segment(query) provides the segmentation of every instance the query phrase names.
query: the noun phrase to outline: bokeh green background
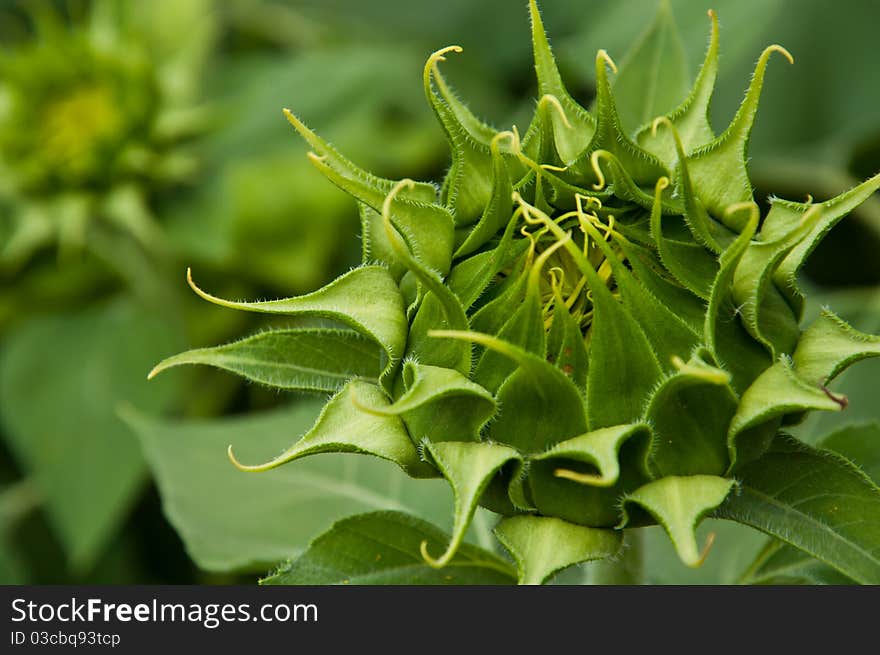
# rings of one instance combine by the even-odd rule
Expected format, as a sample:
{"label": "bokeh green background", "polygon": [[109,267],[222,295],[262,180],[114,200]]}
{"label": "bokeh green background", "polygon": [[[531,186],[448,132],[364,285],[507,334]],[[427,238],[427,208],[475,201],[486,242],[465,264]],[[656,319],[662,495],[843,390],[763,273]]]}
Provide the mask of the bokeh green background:
{"label": "bokeh green background", "polygon": [[[443,485],[404,480],[387,465],[339,455],[295,464],[260,476],[238,473],[226,461],[225,448],[232,440],[243,457],[274,454],[306,430],[320,403],[266,391],[212,370],[173,371],[148,384],[146,374],[158,360],[181,349],[229,341],[266,325],[265,320],[211,307],[188,292],[183,276],[189,265],[202,286],[227,297],[280,297],[314,289],[359,261],[356,204],[315,172],[280,109],[287,106],[360,165],[383,176],[439,180],[448,164],[447,147],[422,94],[421,69],[430,52],[453,43],[465,48],[443,70],[475,111],[496,126],[525,125],[536,94],[525,1],[161,0],[151,2],[0,2],[0,216],[0,582],[205,583],[254,580],[275,562],[293,555],[338,517],[380,507],[407,509],[445,525],[450,514]],[[769,43],[781,43],[793,53],[797,65],[771,64],[749,153],[757,197],[829,198],[880,170],[880,60],[875,53],[880,7],[874,0],[671,0],[692,76],[707,46],[707,9],[714,8],[721,18],[721,71],[711,112],[716,129],[726,124],[740,102],[759,52]],[[36,44],[50,53],[99,17],[123,47],[136,46],[182,131],[157,145],[158,154],[116,186],[58,178],[33,190],[17,184],[24,161],[44,162],[53,155],[38,138],[59,98],[77,87],[51,84],[22,120],[12,110],[16,75],[36,83],[56,75],[41,58],[22,59]],[[595,50],[605,48],[619,63],[657,10],[654,0],[545,0],[540,4],[562,72],[574,96],[587,106],[592,99]],[[880,332],[880,198],[875,196],[844,222],[820,248],[805,272],[817,303],[827,302],[862,331]],[[762,542],[761,536],[709,521],[720,537],[703,570],[684,570],[664,541],[649,536],[648,577],[653,582],[732,582]],[[807,439],[847,422],[880,419],[876,396],[880,362],[867,362],[840,382],[852,402],[842,417],[813,419],[799,429]],[[24,255],[4,256],[18,229],[48,215],[58,229],[43,236]],[[68,218],[45,209],[57,199],[86,208],[72,237]],[[481,515],[471,538],[485,543],[492,517]],[[565,579],[580,582],[582,570]]]}

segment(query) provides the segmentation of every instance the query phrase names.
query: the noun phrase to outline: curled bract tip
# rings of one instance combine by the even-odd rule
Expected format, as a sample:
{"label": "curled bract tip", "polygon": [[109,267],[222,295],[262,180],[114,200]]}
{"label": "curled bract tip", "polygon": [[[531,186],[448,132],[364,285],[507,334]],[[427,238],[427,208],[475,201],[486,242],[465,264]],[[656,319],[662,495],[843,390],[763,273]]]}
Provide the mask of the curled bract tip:
{"label": "curled bract tip", "polygon": [[596,150],[591,155],[590,160],[593,171],[597,178],[597,182],[592,185],[593,189],[600,190],[604,188],[606,184],[606,180],[599,164],[600,157],[609,156],[609,152],[605,150]]}
{"label": "curled bract tip", "polygon": [[564,125],[569,129],[572,129],[572,125],[568,119],[561,103],[555,95],[551,94],[545,94],[539,101],[539,106],[543,106],[547,104],[556,109],[562,120]]}
{"label": "curled bract tip", "polygon": [[600,49],[597,53],[597,62],[604,60],[615,74],[617,74],[618,70],[617,66],[605,49]]}
{"label": "curled bract tip", "polygon": [[236,457],[233,450],[233,446],[230,444],[227,449],[227,455],[230,461],[238,470],[246,472],[256,472],[265,470],[269,468],[264,465],[246,465],[241,463]]}
{"label": "curled bract tip", "polygon": [[420,545],[420,552],[423,559],[427,564],[433,568],[441,568],[446,565],[451,557],[449,552],[446,553],[438,559],[433,558],[428,551],[427,547],[428,543],[427,540],[423,540]]}
{"label": "curled bract tip", "polygon": [[511,144],[511,148],[515,154],[521,154],[521,144],[519,134],[514,125],[513,130],[507,131],[507,130],[498,132],[492,139],[490,143],[490,146],[494,152],[498,152],[499,143],[504,139],[508,139]]}
{"label": "curled bract tip", "polygon": [[778,52],[784,56],[789,62],[792,66],[795,62],[794,58],[788,50],[782,46],[778,44],[773,44],[769,46],[762,52],[761,59],[769,58],[770,54],[774,52]]}
{"label": "curled bract tip", "polygon": [[703,565],[715,541],[716,533],[712,532],[707,536],[705,545],[699,557],[696,561],[688,565],[692,568],[698,568]]}
{"label": "curled bract tip", "polygon": [[664,116],[659,116],[654,119],[652,123],[651,132],[652,136],[656,136],[659,126],[663,125],[673,130],[674,130],[674,125],[668,117]]}
{"label": "curled bract tip", "polygon": [[396,196],[405,188],[411,189],[415,187],[415,183],[412,179],[406,178],[396,183],[387,195],[383,203],[382,212],[383,217],[388,217],[390,214],[390,210],[391,204]]}
{"label": "curled bract tip", "polygon": [[558,468],[554,470],[553,475],[558,478],[565,479],[581,484],[591,486],[609,486],[607,481],[602,475],[580,473],[567,469]]}

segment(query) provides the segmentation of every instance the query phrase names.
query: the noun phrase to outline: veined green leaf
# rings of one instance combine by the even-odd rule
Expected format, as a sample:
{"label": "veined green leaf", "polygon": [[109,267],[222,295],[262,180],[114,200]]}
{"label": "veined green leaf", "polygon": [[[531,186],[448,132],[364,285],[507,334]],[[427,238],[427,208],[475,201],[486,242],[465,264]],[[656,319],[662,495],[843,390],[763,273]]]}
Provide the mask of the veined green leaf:
{"label": "veined green leaf", "polygon": [[231,465],[224,451],[232,441],[241,457],[256,461],[287,447],[292,436],[307,431],[319,413],[322,402],[306,398],[291,406],[246,417],[192,421],[163,421],[126,408],[124,418],[139,437],[156,480],[166,516],[179,533],[191,558],[204,570],[223,571],[263,568],[301,552],[315,535],[328,528],[335,521],[354,513],[381,510],[405,511],[433,521],[444,521],[451,497],[443,480],[414,480],[385,460],[348,454],[328,454],[299,461],[256,475],[245,474]]}
{"label": "veined green leaf", "polygon": [[611,530],[593,528],[572,524],[556,518],[536,516],[518,516],[505,519],[495,528],[496,537],[515,559],[519,573],[519,584],[535,585],[544,583],[556,573],[567,567],[583,562],[614,557],[619,552],[622,540],[619,533]]}
{"label": "veined green leaf", "polygon": [[[750,567],[742,581],[751,584],[855,584],[851,579],[803,551],[772,538]],[[845,427],[824,438],[819,445],[823,448],[841,455],[861,469],[877,485],[880,481],[880,426],[876,422]]]}
{"label": "veined green leaf", "polygon": [[880,489],[866,475],[845,459],[828,451],[816,450],[782,434],[774,443],[770,450],[759,459],[744,466],[737,474],[740,484],[740,493],[732,495],[715,513],[718,517],[745,523],[801,550],[834,568],[857,582],[865,584],[880,584]]}
{"label": "veined green leaf", "polygon": [[689,566],[696,567],[701,565],[708,553],[709,542],[701,554],[696,542],[695,531],[701,519],[723,503],[736,483],[732,480],[709,475],[696,475],[686,477],[670,476],[651,482],[626,496],[623,501],[624,519],[620,526],[638,523],[645,519],[639,514],[644,511],[656,519],[669,535],[682,561]]}
{"label": "veined green leaf", "polygon": [[353,377],[377,380],[381,372],[381,351],[375,342],[354,331],[314,328],[273,330],[254,335],[223,346],[190,350],[165,359],[150,372],[149,378],[169,368],[185,364],[205,364],[236,373],[250,380],[274,387],[291,390],[336,392]]}
{"label": "veined green leaf", "polygon": [[367,585],[430,585],[511,584],[517,579],[511,566],[496,555],[465,543],[442,569],[430,566],[423,560],[420,550],[424,547],[441,547],[449,538],[431,523],[401,512],[374,512],[350,517],[338,522],[329,530],[315,539],[304,553],[261,580],[262,585],[323,585],[344,584]]}
{"label": "veined green leaf", "polygon": [[49,525],[59,540],[73,572],[85,573],[93,564],[125,518],[145,479],[145,465],[136,438],[114,413],[119,403],[129,403],[151,413],[171,409],[181,396],[184,376],[149,383],[144,379],[148,368],[163,354],[182,346],[182,336],[153,312],[120,298],[82,311],[44,316],[24,321],[16,329],[3,335],[0,365],[0,419],[5,442],[18,466],[28,475],[41,498]]}

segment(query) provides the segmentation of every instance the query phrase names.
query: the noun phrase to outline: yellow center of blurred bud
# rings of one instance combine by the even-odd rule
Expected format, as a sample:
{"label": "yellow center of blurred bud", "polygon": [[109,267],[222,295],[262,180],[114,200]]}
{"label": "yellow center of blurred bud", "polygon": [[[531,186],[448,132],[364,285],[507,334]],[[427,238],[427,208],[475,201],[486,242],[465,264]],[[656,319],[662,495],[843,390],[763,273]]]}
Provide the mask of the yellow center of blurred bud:
{"label": "yellow center of blurred bud", "polygon": [[115,104],[113,94],[105,86],[96,85],[77,89],[49,105],[45,111],[42,127],[42,138],[43,156],[61,175],[77,177],[88,174],[97,163],[102,147],[118,138],[124,122]]}

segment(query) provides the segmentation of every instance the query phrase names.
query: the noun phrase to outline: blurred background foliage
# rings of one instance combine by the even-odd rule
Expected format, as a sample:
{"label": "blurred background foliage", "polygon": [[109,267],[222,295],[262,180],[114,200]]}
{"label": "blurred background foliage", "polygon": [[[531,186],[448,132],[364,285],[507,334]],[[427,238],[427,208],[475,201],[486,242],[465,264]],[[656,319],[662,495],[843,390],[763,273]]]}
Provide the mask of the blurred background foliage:
{"label": "blurred background foliage", "polygon": [[[197,301],[182,280],[189,265],[202,285],[225,297],[280,297],[314,289],[359,261],[356,205],[313,170],[280,110],[287,106],[356,162],[382,176],[439,180],[449,162],[444,138],[422,96],[421,69],[430,52],[455,42],[465,49],[443,69],[474,110],[496,126],[525,125],[535,99],[526,3],[504,0],[426,2],[331,0],[0,0],[0,582],[200,583],[247,580],[294,553],[337,518],[370,508],[406,509],[445,525],[449,512],[445,486],[407,480],[389,465],[351,456],[324,457],[253,477],[237,472],[226,462],[225,446],[233,440],[253,459],[273,454],[308,428],[319,404],[266,391],[211,369],[179,370],[147,384],[145,376],[155,362],[178,350],[229,341],[266,323]],[[710,6],[722,19],[721,72],[712,109],[714,125],[726,125],[739,103],[757,57],[766,43],[780,42],[796,56],[796,66],[770,66],[750,150],[757,197],[829,198],[880,170],[880,77],[876,57],[867,56],[880,24],[880,4],[869,0],[670,0],[691,76],[705,53]],[[818,305],[827,303],[862,331],[880,332],[880,198],[874,197],[837,228],[805,270]],[[542,0],[545,21],[569,88],[585,106],[592,100],[595,50],[603,47],[619,62],[651,21],[657,4],[649,0]],[[762,536],[715,522],[716,550],[701,571],[684,570],[668,546],[649,532],[648,580],[666,583],[734,582],[763,542]],[[852,402],[847,413],[812,420],[797,429],[815,440],[846,422],[876,421],[880,360],[857,368],[840,383]],[[491,517],[481,516],[470,538],[486,545]],[[580,582],[589,569],[566,572],[563,581]]]}

